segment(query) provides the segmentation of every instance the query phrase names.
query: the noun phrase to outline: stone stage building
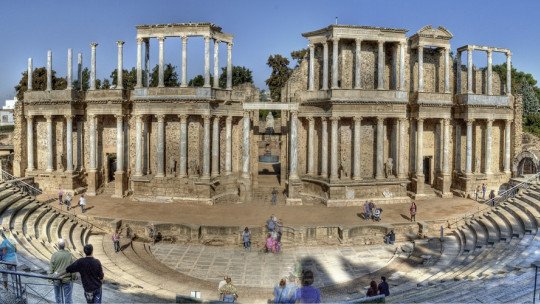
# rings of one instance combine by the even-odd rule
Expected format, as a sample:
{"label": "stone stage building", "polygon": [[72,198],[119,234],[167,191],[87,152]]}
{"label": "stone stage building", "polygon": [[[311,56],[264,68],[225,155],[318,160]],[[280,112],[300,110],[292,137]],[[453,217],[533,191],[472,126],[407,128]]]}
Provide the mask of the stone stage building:
{"label": "stone stage building", "polygon": [[[48,82],[46,91],[35,91],[30,87],[15,109],[16,120],[14,173],[19,176],[31,176],[42,189],[55,192],[59,187],[92,195],[108,191],[118,197],[129,195],[137,200],[158,199],[193,201],[210,204],[228,201],[249,201],[265,198],[275,188],[285,196],[287,204],[323,203],[329,206],[360,205],[368,198],[380,203],[409,201],[411,197],[469,195],[478,184],[486,183],[490,189],[498,189],[511,178],[511,159],[519,152],[521,133],[521,102],[510,94],[511,83],[510,74],[500,76],[492,70],[492,53],[505,53],[507,67],[511,67],[511,52],[506,49],[473,45],[457,48],[455,60],[450,53],[452,34],[446,29],[426,26],[410,37],[406,36],[407,30],[364,26],[333,25],[302,35],[309,40],[309,52],[283,88],[281,102],[260,102],[258,90],[251,85],[232,86],[232,36],[222,32],[220,27],[208,22],[137,26],[137,86],[132,92],[120,87],[101,91],[95,88],[97,43],[91,45],[91,87],[86,93],[69,85],[66,90],[51,90],[52,54],[48,54]],[[187,43],[190,36],[204,36],[204,87],[187,87]],[[182,44],[180,87],[164,87],[164,39],[179,38]],[[149,87],[149,41],[152,37],[158,39],[158,87]],[[227,84],[225,89],[218,87],[219,63],[219,45],[227,43]],[[476,69],[473,64],[473,51],[481,51],[487,53],[487,69]],[[123,41],[118,41],[118,70],[122,69]],[[72,52],[68,50],[68,84],[72,81]],[[259,118],[259,110],[272,110],[281,114]],[[210,40],[213,44],[213,84],[210,75]],[[461,62],[463,53],[467,54],[465,67]],[[79,55],[78,78],[81,70],[81,55]],[[119,72],[117,84],[123,83]],[[33,62],[29,59],[29,72]]]}

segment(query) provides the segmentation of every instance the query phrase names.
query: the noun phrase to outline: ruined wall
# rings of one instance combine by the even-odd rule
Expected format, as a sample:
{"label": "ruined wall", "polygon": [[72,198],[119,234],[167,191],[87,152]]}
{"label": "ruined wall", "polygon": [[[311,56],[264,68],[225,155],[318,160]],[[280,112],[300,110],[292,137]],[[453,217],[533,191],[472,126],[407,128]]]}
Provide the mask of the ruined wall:
{"label": "ruined wall", "polygon": [[14,176],[22,177],[25,173],[25,169],[27,168],[27,144],[26,121],[24,117],[24,108],[23,101],[17,101],[15,105],[14,114],[13,112],[15,127],[13,133],[13,139],[12,143],[14,147],[13,172]]}

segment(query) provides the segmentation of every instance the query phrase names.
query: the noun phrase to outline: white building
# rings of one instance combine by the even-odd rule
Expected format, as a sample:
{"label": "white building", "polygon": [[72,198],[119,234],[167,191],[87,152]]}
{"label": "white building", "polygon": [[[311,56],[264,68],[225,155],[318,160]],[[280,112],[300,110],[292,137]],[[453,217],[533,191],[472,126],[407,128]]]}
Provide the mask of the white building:
{"label": "white building", "polygon": [[5,101],[5,105],[3,107],[0,111],[0,126],[13,125],[14,125],[14,118],[13,113],[15,106],[16,101],[17,103],[17,97],[14,97],[14,99]]}

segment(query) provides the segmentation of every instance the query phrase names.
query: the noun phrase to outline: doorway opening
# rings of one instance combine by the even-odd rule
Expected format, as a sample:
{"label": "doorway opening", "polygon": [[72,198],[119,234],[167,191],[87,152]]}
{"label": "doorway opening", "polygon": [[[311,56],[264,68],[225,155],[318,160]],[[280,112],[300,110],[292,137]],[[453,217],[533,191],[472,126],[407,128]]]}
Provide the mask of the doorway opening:
{"label": "doorway opening", "polygon": [[111,182],[115,180],[115,175],[117,164],[117,157],[115,153],[110,153],[112,154],[107,154],[107,182]]}
{"label": "doorway opening", "polygon": [[427,184],[431,185],[432,175],[432,171],[431,164],[432,156],[427,156],[423,158],[423,165],[424,183]]}

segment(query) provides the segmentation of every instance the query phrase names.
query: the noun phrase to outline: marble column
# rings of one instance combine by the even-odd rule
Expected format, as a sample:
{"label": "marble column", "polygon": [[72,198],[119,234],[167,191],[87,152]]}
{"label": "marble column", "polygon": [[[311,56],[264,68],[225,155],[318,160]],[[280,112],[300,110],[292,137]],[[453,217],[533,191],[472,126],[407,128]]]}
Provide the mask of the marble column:
{"label": "marble column", "polygon": [[47,123],[47,167],[46,171],[51,173],[54,169],[53,158],[54,160],[53,149],[54,144],[53,141],[53,125],[52,116],[50,115],[46,115],[48,116],[45,116]]}
{"label": "marble column", "polygon": [[90,86],[89,90],[96,90],[96,48],[98,45],[99,44],[94,42],[92,43],[91,44],[91,62],[90,81]]}
{"label": "marble column", "polygon": [[70,48],[68,48],[67,57],[67,73],[66,80],[67,84],[66,88],[67,90],[71,90],[73,85],[72,73],[73,69],[72,66],[73,62],[72,55],[72,49]]}
{"label": "marble column", "polygon": [[204,40],[204,83],[203,87],[210,87],[210,37],[205,35]]}
{"label": "marble column", "polygon": [[291,111],[290,134],[290,172],[289,179],[298,179],[298,121],[298,111]]}
{"label": "marble column", "polygon": [[461,52],[459,51],[457,51],[457,56],[456,61],[457,59],[456,68],[456,77],[455,75],[456,81],[456,94],[461,94],[462,85],[461,84],[462,71],[461,66],[462,65],[461,60]]}
{"label": "marble column", "polygon": [[243,138],[242,145],[243,149],[242,154],[242,178],[249,179],[250,177],[250,170],[249,172],[250,166],[250,113],[247,111],[243,111]]}
{"label": "marble column", "polygon": [[313,117],[306,117],[306,118],[308,122],[308,138],[307,165],[307,174],[310,175],[315,175],[316,168],[315,167],[315,139],[314,141],[315,133],[315,121]]}
{"label": "marble column", "polygon": [[469,94],[473,94],[473,48],[467,48],[467,93]]}
{"label": "marble column", "polygon": [[400,44],[399,57],[400,55],[400,61],[399,88],[402,91],[406,91],[405,84],[405,59],[406,43],[402,42]]}
{"label": "marble column", "polygon": [[329,65],[328,58],[328,42],[326,41],[324,42],[323,43],[323,77],[321,90],[328,90],[328,69]]}
{"label": "marble column", "polygon": [[459,122],[456,122],[455,131],[455,147],[456,151],[454,169],[457,172],[461,172],[461,167],[462,169],[461,162],[461,126]]}
{"label": "marble column", "polygon": [[33,73],[33,69],[32,58],[28,58],[27,76],[27,91],[32,91],[33,87],[33,78],[32,80]]}
{"label": "marble column", "polygon": [[65,115],[66,123],[66,172],[70,172],[69,173],[73,172],[73,116],[71,115]]}
{"label": "marble column", "polygon": [[156,177],[164,177],[165,175],[164,167],[165,157],[165,115],[159,114],[157,117],[157,135],[156,158]]}
{"label": "marble column", "polygon": [[33,171],[34,169],[34,148],[33,144],[34,140],[33,139],[34,135],[33,126],[33,115],[28,115],[30,116],[26,116],[27,122],[27,171]]}
{"label": "marble column", "polygon": [[449,48],[445,47],[444,50],[445,69],[444,70],[444,93],[450,93],[450,71],[451,67],[450,58],[450,54]]}
{"label": "marble column", "polygon": [[143,132],[142,119],[142,115],[137,115],[135,116],[136,122],[136,144],[135,155],[136,153],[135,160],[135,176],[141,176],[143,175],[142,171],[143,155],[143,142],[142,138]]}
{"label": "marble column", "polygon": [[384,117],[377,117],[376,141],[376,172],[375,179],[385,179],[384,172]]}
{"label": "marble column", "polygon": [[187,79],[187,43],[188,37],[186,36],[182,36],[182,63],[181,82],[181,87],[187,87],[188,84]]}
{"label": "marble column", "polygon": [[488,50],[487,53],[487,86],[486,84],[487,91],[487,95],[493,95],[492,90],[493,81],[492,72],[492,50]]}
{"label": "marble column", "polygon": [[511,144],[510,138],[511,134],[511,120],[507,119],[505,121],[505,133],[504,137],[505,141],[504,150],[504,171],[507,175],[511,173],[510,164]]}
{"label": "marble column", "polygon": [[353,146],[354,144],[353,155],[353,179],[356,180],[360,180],[361,178],[361,123],[362,117],[353,117],[354,123],[354,141]]}
{"label": "marble column", "polygon": [[203,167],[202,178],[210,178],[210,139],[210,116],[208,115],[203,115],[204,136],[203,139]]}
{"label": "marble column", "polygon": [[321,117],[321,129],[322,127],[321,134],[321,177],[326,178],[328,177],[328,137],[327,118],[325,117]]}
{"label": "marble column", "polygon": [[333,38],[333,51],[332,58],[333,56],[332,71],[332,89],[339,89],[338,82],[339,77],[338,73],[338,69],[339,61],[338,63],[339,55],[339,38]]}
{"label": "marble column", "polygon": [[507,69],[506,84],[506,93],[507,95],[511,95],[511,72],[512,68],[511,59],[511,54],[509,50],[506,54],[506,65]]}
{"label": "marble column", "polygon": [[187,175],[187,121],[188,115],[182,114],[183,115],[179,115],[180,125],[180,146],[179,173],[179,177],[186,177]]}
{"label": "marble column", "polygon": [[378,55],[377,72],[377,89],[379,90],[383,90],[384,88],[384,70],[385,62],[384,45],[384,41],[378,41],[378,50],[377,57]]}
{"label": "marble column", "polygon": [[310,42],[309,47],[309,80],[308,89],[309,91],[313,91],[314,89],[314,44]]}
{"label": "marble column", "polygon": [[145,48],[145,60],[144,64],[145,74],[145,81],[144,86],[148,88],[150,84],[150,45],[149,40],[147,37],[145,40],[144,38]]}
{"label": "marble column", "polygon": [[232,116],[228,116],[226,119],[226,125],[225,134],[226,138],[225,155],[225,174],[228,175],[232,174]]}
{"label": "marble column", "polygon": [[338,156],[339,150],[338,133],[339,121],[339,117],[332,117],[330,118],[331,122],[331,162],[330,167],[331,165],[330,174],[330,179],[333,180],[338,179]]}
{"label": "marble column", "polygon": [[214,39],[214,53],[213,55],[214,71],[213,87],[217,89],[218,87],[219,89],[219,45],[220,41],[216,39]]}
{"label": "marble column", "polygon": [[137,59],[136,68],[137,72],[136,77],[136,88],[141,88],[142,86],[142,45],[143,39],[141,38],[137,38]]}
{"label": "marble column", "polygon": [[117,123],[116,130],[117,131],[116,138],[116,154],[117,158],[116,173],[123,173],[124,171],[124,132],[123,123],[124,115],[115,115],[116,119],[116,125]]}
{"label": "marble column", "polygon": [[423,55],[423,51],[424,47],[423,45],[419,45],[417,49],[418,53],[418,92],[423,92],[424,90],[424,78]]}
{"label": "marble column", "polygon": [[89,171],[97,171],[96,152],[96,116],[94,115],[88,115],[87,118],[88,118],[88,122],[90,126],[89,135]]}
{"label": "marble column", "polygon": [[213,120],[212,147],[212,156],[211,173],[212,177],[215,177],[219,175],[219,141],[219,133],[220,131],[219,126],[220,120],[220,116],[215,116]]}
{"label": "marble column", "polygon": [[123,47],[124,41],[117,41],[117,53],[118,51],[117,58],[118,56],[117,63],[117,82],[116,89],[123,89]]}
{"label": "marble column", "polygon": [[158,87],[164,87],[164,43],[165,37],[158,37]]}
{"label": "marble column", "polygon": [[[417,138],[416,157],[416,176],[418,177],[422,177],[424,176],[423,171],[423,125],[424,119],[422,118],[418,118],[417,121],[417,131],[416,129],[417,135],[416,133]],[[418,183],[422,184],[425,182],[419,178]]]}
{"label": "marble column", "polygon": [[77,64],[78,65],[77,70],[77,77],[79,88],[77,89],[81,90],[83,89],[82,76],[82,62],[83,58],[82,57],[82,53],[78,53]]}
{"label": "marble column", "polygon": [[443,146],[442,167],[442,172],[445,176],[450,174],[450,166],[449,162],[450,156],[450,119],[444,119],[443,122],[442,127],[444,139],[443,137]]}
{"label": "marble column", "polygon": [[399,118],[398,123],[399,123],[398,142],[398,155],[397,162],[398,160],[397,167],[397,177],[401,179],[406,178],[405,166],[406,146],[406,132],[405,125],[406,119],[404,118]]}
{"label": "marble column", "polygon": [[[84,127],[83,120],[82,122],[80,118],[76,120],[77,126],[77,142],[76,140],[77,149],[76,154],[77,152],[77,162],[75,170],[80,171],[84,169],[84,162],[82,154],[83,154],[83,125]],[[76,115],[75,118],[77,117]]]}
{"label": "marble column", "polygon": [[486,122],[486,145],[484,161],[485,161],[484,166],[486,176],[487,175],[492,173],[491,169],[492,149],[492,128],[493,120],[489,118]]}
{"label": "marble column", "polygon": [[355,39],[355,83],[354,88],[357,89],[361,89],[361,46],[362,40],[360,39]]}
{"label": "marble column", "polygon": [[232,90],[232,46],[233,46],[232,42],[231,42],[227,44],[227,74],[226,89],[228,90]]}
{"label": "marble column", "polygon": [[466,141],[466,166],[465,173],[468,174],[472,174],[472,157],[473,129],[473,125],[474,121],[473,119],[469,119],[465,122],[467,122]]}
{"label": "marble column", "polygon": [[50,91],[53,89],[52,86],[52,51],[50,50],[48,50],[47,55],[47,68],[46,72],[47,74],[46,91]]}

